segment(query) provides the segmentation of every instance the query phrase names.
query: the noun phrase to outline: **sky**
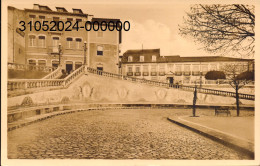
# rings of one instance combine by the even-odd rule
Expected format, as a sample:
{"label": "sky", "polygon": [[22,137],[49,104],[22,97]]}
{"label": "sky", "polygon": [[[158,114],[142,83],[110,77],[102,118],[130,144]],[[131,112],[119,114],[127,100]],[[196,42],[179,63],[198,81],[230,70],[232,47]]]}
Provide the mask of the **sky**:
{"label": "sky", "polygon": [[33,8],[33,4],[35,3],[49,6],[52,10],[56,10],[56,7],[65,7],[70,12],[72,12],[72,8],[80,8],[85,14],[92,14],[96,17],[107,18],[116,18],[122,21],[129,21],[131,26],[129,31],[123,31],[122,38],[122,52],[132,49],[150,49],[161,48],[161,55],[200,56],[211,56],[216,54],[210,54],[202,50],[202,45],[196,44],[190,39],[184,38],[179,35],[179,27],[183,22],[183,18],[189,10],[191,4],[187,3],[175,3],[179,1],[171,1],[167,0],[161,1],[153,0],[149,1],[147,0],[139,1],[135,0],[127,2],[129,1],[110,0],[112,1],[98,0],[94,1],[90,0],[81,1],[77,0],[66,2],[62,0],[49,0],[45,1],[39,0],[24,0],[22,1],[14,0],[9,1],[9,5],[20,9],[29,8]]}

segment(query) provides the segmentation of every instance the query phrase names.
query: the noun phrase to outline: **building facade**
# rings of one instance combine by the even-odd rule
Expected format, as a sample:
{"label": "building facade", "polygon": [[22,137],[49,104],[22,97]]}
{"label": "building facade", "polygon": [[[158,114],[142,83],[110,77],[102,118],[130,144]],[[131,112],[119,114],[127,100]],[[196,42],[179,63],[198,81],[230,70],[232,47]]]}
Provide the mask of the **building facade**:
{"label": "building facade", "polygon": [[[36,20],[42,23],[44,21],[48,21],[47,25],[51,26],[50,22],[53,21],[57,22],[61,21],[64,23],[69,20],[74,25],[77,21],[79,27],[85,26],[85,21],[100,21],[105,20],[102,18],[93,18],[89,15],[84,13],[81,9],[73,9],[73,12],[68,12],[64,7],[56,7],[56,11],[51,10],[48,6],[39,5],[35,3],[33,9],[28,9],[20,10],[12,7],[8,7],[8,25],[10,25],[8,33],[9,40],[12,40],[12,36],[19,36],[13,38],[21,38],[18,42],[15,40],[9,42],[8,62],[11,63],[37,65],[52,66],[56,67],[60,64],[62,68],[69,73],[79,67],[84,63],[91,67],[112,72],[118,72],[118,66],[116,65],[118,62],[119,46],[121,42],[121,34],[117,31],[100,31],[100,27],[98,31],[91,30],[87,32],[85,28],[80,28],[78,29],[71,27],[71,31],[66,31],[65,27],[63,31],[51,31],[50,29],[46,31],[42,30],[43,27],[37,32],[34,27],[30,29],[28,24],[31,20],[33,27]],[[23,20],[26,24],[26,28],[24,32],[18,31],[24,34],[22,38],[15,30],[23,27],[18,23]],[[20,46],[23,54],[16,53]],[[118,19],[106,19],[108,21],[118,21]],[[54,30],[58,27],[54,26]]]}
{"label": "building facade", "polygon": [[121,61],[122,67],[122,73],[126,75],[135,77],[142,78],[164,82],[179,84],[218,84],[220,80],[214,81],[205,79],[205,74],[209,71],[218,71],[226,64],[234,63],[245,71],[249,70],[253,70],[253,59],[244,59],[225,57],[213,56],[191,57],[169,56],[160,56],[160,49],[145,49],[143,50],[129,50],[124,53]]}

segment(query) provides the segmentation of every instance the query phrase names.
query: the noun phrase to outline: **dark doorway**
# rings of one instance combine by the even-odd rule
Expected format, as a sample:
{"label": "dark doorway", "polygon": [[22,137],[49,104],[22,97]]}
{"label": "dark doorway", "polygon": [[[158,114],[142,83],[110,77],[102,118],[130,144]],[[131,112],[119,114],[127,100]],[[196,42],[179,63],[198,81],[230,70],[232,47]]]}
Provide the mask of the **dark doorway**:
{"label": "dark doorway", "polygon": [[52,67],[53,67],[57,68],[59,65],[59,61],[52,61]]}
{"label": "dark doorway", "polygon": [[174,81],[173,77],[169,77],[169,83],[172,84],[174,83]]}
{"label": "dark doorway", "polygon": [[71,64],[66,64],[66,71],[69,75],[70,74],[73,68],[73,65]]}

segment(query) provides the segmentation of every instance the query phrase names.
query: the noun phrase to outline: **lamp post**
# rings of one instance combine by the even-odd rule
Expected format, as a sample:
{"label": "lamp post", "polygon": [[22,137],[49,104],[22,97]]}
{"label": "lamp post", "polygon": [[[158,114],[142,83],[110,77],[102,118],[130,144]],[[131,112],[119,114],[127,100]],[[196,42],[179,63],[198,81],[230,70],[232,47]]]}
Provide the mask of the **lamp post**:
{"label": "lamp post", "polygon": [[119,70],[119,74],[122,74],[122,56],[120,54],[118,61],[119,59],[118,66]]}
{"label": "lamp post", "polygon": [[61,47],[61,43],[58,44],[58,50],[59,48],[58,52],[59,50],[59,66],[61,62],[61,50],[62,52]]}
{"label": "lamp post", "polygon": [[86,57],[87,45],[86,47],[87,42],[85,40],[84,42],[84,65],[86,65]]}

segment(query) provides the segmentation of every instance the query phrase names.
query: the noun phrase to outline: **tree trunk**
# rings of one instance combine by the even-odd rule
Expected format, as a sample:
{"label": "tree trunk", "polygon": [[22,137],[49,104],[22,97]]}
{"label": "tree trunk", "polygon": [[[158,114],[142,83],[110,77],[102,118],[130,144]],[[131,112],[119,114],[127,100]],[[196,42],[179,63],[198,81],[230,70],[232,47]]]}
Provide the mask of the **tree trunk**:
{"label": "tree trunk", "polygon": [[236,101],[237,111],[237,115],[238,117],[240,113],[239,106],[239,96],[238,92],[239,88],[238,90],[238,85],[236,85],[236,90],[235,88],[236,92]]}

